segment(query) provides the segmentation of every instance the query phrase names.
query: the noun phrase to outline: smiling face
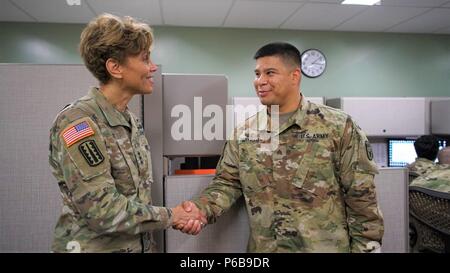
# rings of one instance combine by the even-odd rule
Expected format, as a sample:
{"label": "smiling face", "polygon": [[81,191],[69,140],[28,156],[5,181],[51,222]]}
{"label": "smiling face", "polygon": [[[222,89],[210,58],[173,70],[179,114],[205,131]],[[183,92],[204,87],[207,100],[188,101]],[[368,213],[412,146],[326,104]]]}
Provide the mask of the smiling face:
{"label": "smiling face", "polygon": [[282,57],[276,56],[268,56],[257,58],[256,63],[254,85],[256,93],[263,105],[279,105],[279,109],[280,113],[295,111],[298,105],[300,96],[299,88],[301,73],[299,68],[295,66],[287,64],[283,61]]}
{"label": "smiling face", "polygon": [[148,94],[152,93],[154,84],[153,73],[157,71],[157,66],[151,62],[150,53],[146,51],[142,51],[142,52],[136,55],[132,56],[128,56],[122,66],[122,88],[129,91],[133,94]]}

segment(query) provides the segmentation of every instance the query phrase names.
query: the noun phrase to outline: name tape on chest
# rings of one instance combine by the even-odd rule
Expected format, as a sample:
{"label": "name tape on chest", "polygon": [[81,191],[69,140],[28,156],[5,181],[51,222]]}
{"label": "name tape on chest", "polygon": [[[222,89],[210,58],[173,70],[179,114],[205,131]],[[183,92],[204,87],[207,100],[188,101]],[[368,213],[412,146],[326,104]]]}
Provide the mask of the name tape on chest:
{"label": "name tape on chest", "polygon": [[[309,132],[305,130],[292,130],[290,133],[289,137],[300,140],[312,141],[316,142],[321,140],[325,140],[329,138],[329,133],[317,132]],[[269,134],[265,132],[258,132],[252,136],[249,136],[249,134],[247,134],[239,139],[242,142],[255,142],[266,143],[271,141],[271,134]]]}
{"label": "name tape on chest", "polygon": [[302,132],[294,132],[294,136],[295,135],[297,139],[316,140],[328,139],[329,135],[328,133],[324,133],[308,132],[300,131]]}

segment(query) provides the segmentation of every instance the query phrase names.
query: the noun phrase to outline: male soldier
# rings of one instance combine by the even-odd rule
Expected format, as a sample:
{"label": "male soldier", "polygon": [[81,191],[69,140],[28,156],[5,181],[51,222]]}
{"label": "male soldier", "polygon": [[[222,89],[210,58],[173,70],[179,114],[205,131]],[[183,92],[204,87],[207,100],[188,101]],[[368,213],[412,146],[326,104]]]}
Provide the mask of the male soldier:
{"label": "male soldier", "polygon": [[[378,172],[369,143],[365,135],[350,116],[339,110],[306,101],[299,90],[301,77],[300,62],[300,51],[288,43],[270,43],[259,49],[254,56],[256,63],[254,86],[261,103],[267,106],[279,105],[280,126],[270,123],[272,111],[270,107],[249,118],[244,125],[234,132],[235,139],[227,140],[212,183],[195,200],[182,204],[188,210],[198,207],[206,214],[209,223],[213,223],[243,195],[245,200],[250,223],[249,252],[370,252],[379,250],[384,229],[382,217],[377,205],[374,182],[374,175]],[[174,227],[190,234],[190,225]],[[252,138],[253,134],[261,137]]]}
{"label": "male soldier", "polygon": [[197,211],[187,214],[181,206],[171,209],[151,205],[151,193],[152,175],[150,150],[140,122],[128,109],[127,104],[134,95],[149,94],[153,89],[152,75],[158,68],[151,62],[149,50],[154,38],[149,26],[138,22],[129,17],[120,18],[109,14],[104,14],[91,21],[81,34],[80,51],[87,68],[100,81],[100,87],[91,89],[87,96],[83,97],[64,109],[56,118],[50,131],[50,150],[49,161],[52,171],[58,182],[63,201],[62,213],[56,225],[52,250],[56,252],[149,252],[153,250],[151,231],[166,228],[174,224],[186,223],[191,219],[192,235],[201,230],[201,220],[205,221]]}
{"label": "male soldier", "polygon": [[[439,162],[448,163],[446,164],[437,164],[437,167],[423,175],[416,178],[411,182],[410,187],[418,187],[437,192],[450,194],[450,164],[450,147],[447,147],[438,152],[440,156]],[[425,251],[429,248],[434,249],[436,246],[436,239],[430,240],[429,236],[435,234],[429,228],[418,222],[414,217],[410,217],[410,223],[411,237],[410,237],[412,249],[419,251]],[[420,236],[420,234],[429,234],[426,236]],[[415,197],[410,195],[410,199]],[[444,209],[441,213],[446,213]],[[416,235],[418,232],[419,236]]]}
{"label": "male soldier", "polygon": [[410,186],[416,186],[421,187],[440,192],[450,193],[450,168],[445,169],[436,169],[432,171],[425,175],[419,177],[413,180]]}
{"label": "male soldier", "polygon": [[439,151],[439,145],[438,138],[433,135],[425,135],[418,138],[414,143],[414,145],[417,156],[416,160],[412,163],[405,166],[409,169],[410,175],[410,182],[415,178],[419,176],[425,175],[432,171],[436,168],[436,164],[434,162],[436,158]]}

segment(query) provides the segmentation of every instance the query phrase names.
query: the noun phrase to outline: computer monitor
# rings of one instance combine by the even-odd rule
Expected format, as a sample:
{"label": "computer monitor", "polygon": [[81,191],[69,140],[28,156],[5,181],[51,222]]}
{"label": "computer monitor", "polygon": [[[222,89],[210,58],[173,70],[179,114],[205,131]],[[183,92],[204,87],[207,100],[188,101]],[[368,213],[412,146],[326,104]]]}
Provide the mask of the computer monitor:
{"label": "computer monitor", "polygon": [[414,162],[417,156],[415,151],[414,144],[415,140],[411,139],[388,139],[388,167],[403,167],[410,163]]}
{"label": "computer monitor", "polygon": [[[403,167],[410,163],[414,162],[417,156],[414,146],[415,140],[411,139],[388,139],[388,167]],[[446,140],[439,140],[439,150],[445,147],[447,143]],[[437,162],[437,158],[436,161]]]}

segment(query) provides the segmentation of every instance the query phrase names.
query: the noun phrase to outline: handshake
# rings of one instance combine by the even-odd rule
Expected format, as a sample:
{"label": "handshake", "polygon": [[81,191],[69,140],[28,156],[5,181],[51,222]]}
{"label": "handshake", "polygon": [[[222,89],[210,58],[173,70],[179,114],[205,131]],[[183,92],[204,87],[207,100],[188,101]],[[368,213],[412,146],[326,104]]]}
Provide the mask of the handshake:
{"label": "handshake", "polygon": [[191,201],[184,201],[179,205],[172,209],[173,220],[172,225],[173,228],[179,230],[184,233],[195,235],[199,234],[203,227],[206,225],[207,221],[205,214]]}

